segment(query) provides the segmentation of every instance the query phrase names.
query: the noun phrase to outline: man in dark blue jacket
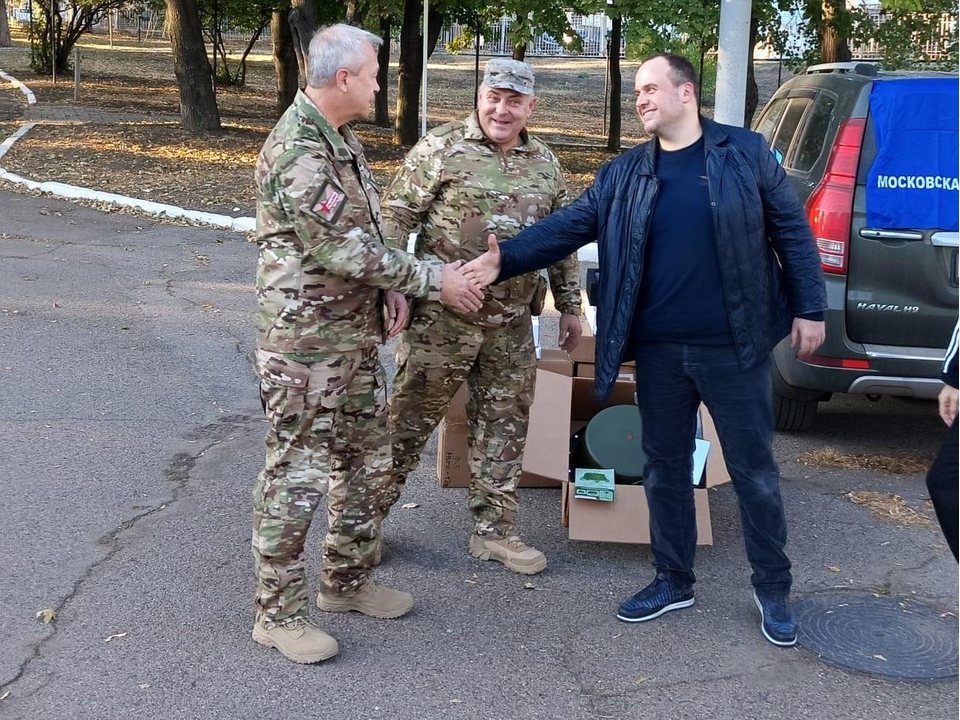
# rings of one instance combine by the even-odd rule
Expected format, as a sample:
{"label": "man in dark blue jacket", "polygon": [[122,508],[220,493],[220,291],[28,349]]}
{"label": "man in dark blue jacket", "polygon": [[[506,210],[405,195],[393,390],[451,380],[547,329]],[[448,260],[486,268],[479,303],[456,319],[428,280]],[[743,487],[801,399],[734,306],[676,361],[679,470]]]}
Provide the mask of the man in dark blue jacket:
{"label": "man in dark blue jacket", "polygon": [[693,604],[696,527],[691,469],[697,409],[702,400],[713,417],[739,503],[763,634],[772,644],[794,645],[797,626],[788,599],[792,579],[785,551],[786,527],[777,466],[772,453],[773,428],[768,357],[773,347],[788,333],[801,354],[812,353],[823,341],[824,282],[817,248],[802,208],[785,175],[759,134],[719,124],[698,115],[696,75],[688,59],[673,55],[655,55],[642,62],[636,77],[636,109],[644,128],[653,139],[601,167],[592,186],[573,202],[500,246],[491,235],[488,252],[464,268],[474,279],[484,285],[548,266],[592,240],[598,242],[600,274],[596,340],[596,393],[607,397],[621,363],[635,357],[646,466],[644,476],[656,577],[649,585],[620,604],[618,619],[638,623]]}
{"label": "man in dark blue jacket", "polygon": [[958,371],[958,351],[960,351],[960,321],[958,321],[949,343],[942,368],[942,377],[944,384],[939,395],[939,414],[948,428],[939,452],[927,476],[926,482],[935,511],[943,533],[954,556],[958,559],[958,494],[958,424],[956,420],[958,413],[958,387],[960,387],[960,371]]}

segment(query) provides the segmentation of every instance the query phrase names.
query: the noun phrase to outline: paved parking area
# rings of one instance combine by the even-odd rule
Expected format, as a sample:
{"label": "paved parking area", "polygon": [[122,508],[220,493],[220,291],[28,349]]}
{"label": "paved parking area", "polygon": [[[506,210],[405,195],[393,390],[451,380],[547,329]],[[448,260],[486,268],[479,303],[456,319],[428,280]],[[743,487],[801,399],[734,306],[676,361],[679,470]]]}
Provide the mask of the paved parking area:
{"label": "paved parking area", "polygon": [[[957,682],[903,683],[837,669],[804,649],[777,649],[762,641],[750,594],[736,502],[729,485],[710,491],[716,544],[699,552],[697,606],[638,627],[614,619],[617,601],[646,583],[650,575],[648,548],[571,542],[559,524],[559,497],[554,490],[523,491],[523,535],[549,555],[549,571],[530,580],[468,557],[465,492],[436,487],[433,442],[405,494],[418,508],[396,510],[387,527],[389,553],[379,577],[413,592],[418,606],[398,622],[314,614],[341,642],[341,656],[322,666],[295,666],[248,639],[253,616],[250,552],[250,492],[261,461],[264,426],[247,357],[251,348],[255,247],[237,234],[183,227],[0,190],[0,432],[0,565],[0,715],[21,720],[48,718],[534,718],[922,718],[956,718]],[[827,405],[809,435],[777,437],[799,598],[839,592],[899,598],[956,615],[958,569],[934,526],[892,524],[844,497],[851,490],[896,495],[922,512],[925,498],[922,476],[808,467],[795,461],[801,453],[829,445],[841,452],[934,454],[941,431],[932,403],[839,399]],[[312,572],[324,522],[310,536]],[[43,607],[57,611],[50,626],[33,619]],[[392,376],[392,354],[381,353]]]}

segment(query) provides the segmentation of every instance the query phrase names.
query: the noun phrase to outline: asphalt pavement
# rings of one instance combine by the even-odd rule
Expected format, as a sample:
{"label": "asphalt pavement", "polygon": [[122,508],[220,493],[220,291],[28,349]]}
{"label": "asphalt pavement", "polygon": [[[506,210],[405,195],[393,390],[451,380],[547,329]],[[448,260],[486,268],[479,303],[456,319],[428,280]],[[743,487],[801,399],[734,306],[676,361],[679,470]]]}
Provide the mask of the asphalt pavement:
{"label": "asphalt pavement", "polygon": [[[378,577],[416,595],[413,613],[395,622],[315,612],[312,617],[340,641],[340,656],[322,665],[297,666],[251,641],[253,586],[250,549],[251,490],[263,456],[264,425],[248,357],[253,345],[255,247],[241,235],[169,224],[0,190],[0,545],[0,717],[20,720],[59,718],[482,718],[731,718],[893,718],[954,719],[958,708],[957,677],[934,682],[903,682],[837,668],[802,648],[778,649],[762,640],[750,592],[736,500],[729,485],[710,490],[715,545],[697,551],[697,605],[636,627],[614,619],[617,603],[651,579],[648,547],[571,542],[560,525],[556,490],[523,490],[521,534],[548,554],[546,573],[529,579],[468,557],[465,491],[437,488],[433,441],[403,497],[419,507],[395,510],[387,526],[388,552]],[[933,457],[942,433],[933,403],[840,397],[825,406],[810,433],[777,437],[798,599],[832,592],[895,597],[936,610],[956,636],[958,568],[935,527],[893,523],[846,499],[848,490],[895,494],[923,512],[926,495],[922,476],[801,466],[797,455],[828,446],[846,453],[895,455],[906,451]],[[319,518],[308,542],[313,579],[324,522]],[[34,618],[47,607],[57,615],[49,625]],[[556,332],[556,321],[546,320],[545,335]],[[392,376],[390,348],[381,353]]]}

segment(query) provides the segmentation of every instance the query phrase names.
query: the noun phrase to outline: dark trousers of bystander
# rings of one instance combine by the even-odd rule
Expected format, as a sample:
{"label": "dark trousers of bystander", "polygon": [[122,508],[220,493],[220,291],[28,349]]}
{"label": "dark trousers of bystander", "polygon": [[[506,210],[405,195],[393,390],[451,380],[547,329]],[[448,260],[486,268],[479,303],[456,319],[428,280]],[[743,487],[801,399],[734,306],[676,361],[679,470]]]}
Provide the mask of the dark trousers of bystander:
{"label": "dark trousers of bystander", "polygon": [[958,423],[956,419],[948,429],[941,448],[926,478],[927,487],[941,528],[953,555],[958,559],[958,514],[960,514],[960,502],[957,497],[960,493],[960,461],[958,461]]}
{"label": "dark trousers of bystander", "polygon": [[779,468],[772,454],[773,424],[768,361],[743,371],[732,345],[715,346],[657,342],[638,344],[636,356],[638,397],[643,431],[642,445],[648,459],[644,474],[644,486],[650,512],[651,544],[655,570],[668,576],[674,585],[685,590],[696,582],[693,570],[696,541],[696,529],[691,457],[694,444],[697,410],[702,400],[712,416],[739,504],[747,555],[753,569],[752,583],[760,595],[787,595],[792,584],[791,563],[784,552],[787,531],[779,481]]}

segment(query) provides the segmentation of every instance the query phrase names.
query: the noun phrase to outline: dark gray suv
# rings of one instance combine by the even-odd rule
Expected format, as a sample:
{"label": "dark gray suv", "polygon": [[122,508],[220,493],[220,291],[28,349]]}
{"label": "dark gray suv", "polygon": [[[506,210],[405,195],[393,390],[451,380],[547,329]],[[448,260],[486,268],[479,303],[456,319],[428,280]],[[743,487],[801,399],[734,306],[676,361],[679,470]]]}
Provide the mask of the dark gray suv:
{"label": "dark gray suv", "polygon": [[[870,100],[873,83],[906,79],[957,78],[943,73],[885,72],[864,63],[839,63],[812,67],[783,85],[761,112],[754,128],[766,138],[806,208],[820,252],[827,287],[826,342],[813,355],[799,358],[787,339],[773,350],[771,368],[776,429],[798,432],[811,426],[819,403],[829,399],[834,392],[934,399],[940,389],[940,367],[958,312],[958,234],[955,228],[933,227],[934,222],[911,228],[870,226],[867,221],[867,178],[878,152]],[[957,179],[941,178],[937,183],[950,181],[953,190]],[[945,122],[944,118],[930,117],[929,123]],[[956,166],[946,173],[956,178]]]}

